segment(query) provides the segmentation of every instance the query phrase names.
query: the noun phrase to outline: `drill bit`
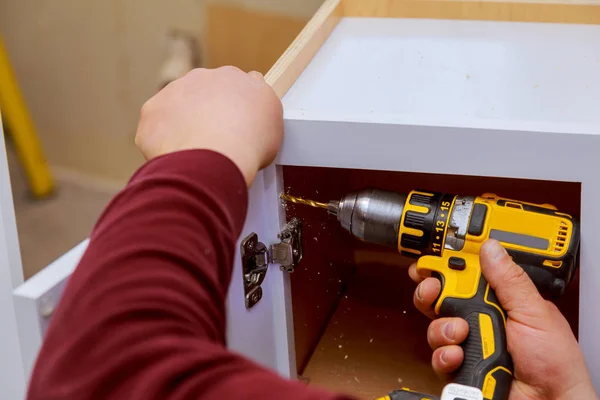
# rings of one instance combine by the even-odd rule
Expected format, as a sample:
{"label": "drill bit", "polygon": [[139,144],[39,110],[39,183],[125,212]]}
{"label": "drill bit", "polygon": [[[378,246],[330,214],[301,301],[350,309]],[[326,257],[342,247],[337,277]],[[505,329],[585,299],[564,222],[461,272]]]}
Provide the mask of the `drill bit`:
{"label": "drill bit", "polygon": [[328,209],[329,207],[327,203],[316,202],[316,201],[304,199],[284,194],[281,194],[281,199],[285,200],[283,201],[288,201],[293,203],[307,205],[316,208],[321,208]]}

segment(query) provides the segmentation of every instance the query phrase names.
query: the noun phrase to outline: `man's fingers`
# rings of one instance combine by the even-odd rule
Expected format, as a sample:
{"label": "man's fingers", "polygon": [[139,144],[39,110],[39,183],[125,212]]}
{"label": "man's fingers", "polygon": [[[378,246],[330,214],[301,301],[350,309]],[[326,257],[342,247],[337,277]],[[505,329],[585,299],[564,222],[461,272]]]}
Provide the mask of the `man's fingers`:
{"label": "man's fingers", "polygon": [[441,284],[438,279],[432,278],[427,278],[418,285],[415,291],[413,300],[416,308],[421,312],[432,319],[436,318],[436,316],[432,306],[434,302],[437,298],[441,290]]}
{"label": "man's fingers", "polygon": [[415,282],[418,283],[422,282],[424,278],[420,277],[416,269],[416,263],[412,263],[414,264],[411,264],[408,270],[409,277]]}
{"label": "man's fingers", "polygon": [[441,318],[433,321],[429,326],[427,336],[428,342],[431,348],[434,350],[440,347],[451,345],[459,345],[466,339],[469,331],[468,323],[464,319],[458,318]]}
{"label": "man's fingers", "polygon": [[482,272],[495,292],[498,299],[507,312],[516,311],[524,309],[533,310],[545,308],[536,306],[536,304],[540,304],[544,301],[531,280],[521,267],[514,263],[500,243],[493,239],[489,239],[481,248],[480,256]]}
{"label": "man's fingers", "polygon": [[432,366],[436,374],[443,377],[457,370],[463,362],[464,356],[463,348],[457,345],[451,345],[438,348],[433,352],[432,359]]}
{"label": "man's fingers", "polygon": [[422,273],[417,272],[417,264],[413,263],[409,268],[408,270],[409,276],[411,279],[417,283],[421,282],[425,279],[430,276],[430,272],[420,272]]}

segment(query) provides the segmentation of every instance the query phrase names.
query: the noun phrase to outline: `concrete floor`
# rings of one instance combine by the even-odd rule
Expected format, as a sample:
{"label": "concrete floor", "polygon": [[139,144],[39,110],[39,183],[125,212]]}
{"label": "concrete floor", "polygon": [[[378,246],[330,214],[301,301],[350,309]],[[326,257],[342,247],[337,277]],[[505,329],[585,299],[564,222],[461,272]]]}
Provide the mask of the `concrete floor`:
{"label": "concrete floor", "polygon": [[34,274],[64,253],[89,235],[97,218],[118,189],[108,189],[104,187],[95,187],[93,183],[82,183],[72,179],[63,179],[56,177],[56,191],[50,198],[42,200],[35,199],[29,194],[26,180],[17,157],[9,142],[7,145],[9,164],[16,216],[24,273],[26,279]]}

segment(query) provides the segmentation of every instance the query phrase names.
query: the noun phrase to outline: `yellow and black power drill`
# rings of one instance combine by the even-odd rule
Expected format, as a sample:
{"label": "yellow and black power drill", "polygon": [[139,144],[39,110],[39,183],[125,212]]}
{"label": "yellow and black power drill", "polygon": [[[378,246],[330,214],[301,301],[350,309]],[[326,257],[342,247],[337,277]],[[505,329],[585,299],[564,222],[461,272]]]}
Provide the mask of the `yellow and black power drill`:
{"label": "yellow and black power drill", "polygon": [[[444,317],[461,317],[469,323],[469,336],[463,344],[464,360],[456,375],[454,383],[445,387],[442,399],[472,399],[507,400],[512,380],[513,366],[507,347],[505,327],[507,316],[489,285],[482,274],[479,259],[480,246],[489,238],[498,239],[516,263],[520,265],[531,278],[542,295],[548,298],[561,296],[574,276],[580,236],[578,220],[548,204],[541,205],[501,198],[492,194],[477,196],[464,196],[417,190],[405,194],[374,189],[369,189],[346,195],[339,201],[320,203],[284,196],[288,200],[325,208],[337,218],[342,227],[362,241],[396,247],[401,254],[418,259],[417,270],[428,271],[441,282],[442,290],[434,305],[435,314]],[[391,392],[386,398],[392,400],[417,400],[438,398],[404,389]]]}

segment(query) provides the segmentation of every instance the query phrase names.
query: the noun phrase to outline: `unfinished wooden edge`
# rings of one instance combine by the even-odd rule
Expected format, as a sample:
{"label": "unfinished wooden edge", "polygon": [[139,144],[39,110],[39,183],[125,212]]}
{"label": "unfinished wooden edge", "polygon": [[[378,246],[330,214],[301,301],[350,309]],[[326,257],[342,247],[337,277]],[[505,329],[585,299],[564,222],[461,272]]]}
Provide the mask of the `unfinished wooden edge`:
{"label": "unfinished wooden edge", "polygon": [[490,0],[476,1],[433,0],[343,0],[343,17],[374,17],[451,19],[500,21],[593,24],[600,24],[600,0],[577,1],[555,0],[529,0],[525,1],[517,0],[507,2]]}
{"label": "unfinished wooden edge", "polygon": [[342,0],[326,0],[305,27],[269,71],[265,77],[266,82],[270,84],[281,99],[300,75],[327,39],[338,23],[342,16]]}

